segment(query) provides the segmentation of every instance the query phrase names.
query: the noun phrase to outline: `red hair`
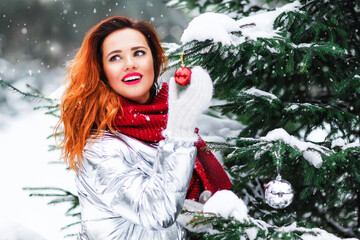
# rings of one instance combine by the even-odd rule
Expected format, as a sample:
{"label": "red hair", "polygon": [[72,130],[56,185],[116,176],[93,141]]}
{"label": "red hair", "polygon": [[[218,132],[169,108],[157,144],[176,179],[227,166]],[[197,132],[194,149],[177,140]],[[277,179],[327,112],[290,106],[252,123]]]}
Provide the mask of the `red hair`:
{"label": "red hair", "polygon": [[64,137],[62,141],[59,145],[62,149],[62,156],[69,168],[76,171],[82,160],[82,152],[85,146],[87,139],[99,136],[103,131],[107,129],[114,131],[112,124],[117,112],[122,111],[119,96],[109,85],[103,69],[102,56],[102,44],[105,38],[110,34],[115,31],[126,28],[130,28],[141,32],[145,37],[152,53],[154,65],[154,83],[150,90],[151,97],[155,97],[157,79],[161,73],[165,70],[166,62],[166,57],[159,38],[151,24],[144,22],[135,22],[126,17],[119,16],[107,19],[99,23],[91,29],[85,37],[82,45],[68,68],[68,72],[65,79],[68,84],[62,97],[61,106],[61,115],[55,131],[59,132],[59,126],[63,123],[64,133]]}

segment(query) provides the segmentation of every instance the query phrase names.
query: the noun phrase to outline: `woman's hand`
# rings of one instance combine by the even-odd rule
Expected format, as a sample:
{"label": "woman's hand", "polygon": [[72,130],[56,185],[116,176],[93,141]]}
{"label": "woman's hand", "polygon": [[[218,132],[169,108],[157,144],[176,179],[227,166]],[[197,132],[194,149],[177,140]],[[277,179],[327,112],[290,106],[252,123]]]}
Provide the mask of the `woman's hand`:
{"label": "woman's hand", "polygon": [[211,79],[208,73],[202,68],[197,66],[192,69],[191,81],[186,90],[179,96],[178,87],[174,78],[170,78],[169,89],[169,109],[167,127],[164,133],[165,136],[178,140],[187,141],[197,141],[198,136],[195,133],[195,126],[198,118],[204,110],[206,110],[211,100],[213,92],[213,87]]}

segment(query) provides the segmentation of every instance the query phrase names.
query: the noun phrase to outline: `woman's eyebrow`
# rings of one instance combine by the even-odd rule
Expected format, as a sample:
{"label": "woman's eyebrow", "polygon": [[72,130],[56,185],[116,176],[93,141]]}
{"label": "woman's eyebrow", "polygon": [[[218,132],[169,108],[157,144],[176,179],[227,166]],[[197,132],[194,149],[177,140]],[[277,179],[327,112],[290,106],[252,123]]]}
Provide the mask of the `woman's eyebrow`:
{"label": "woman's eyebrow", "polygon": [[123,51],[119,50],[113,50],[115,51],[111,51],[106,57],[109,57],[111,54],[116,53],[120,53]]}
{"label": "woman's eyebrow", "polygon": [[[140,49],[147,49],[147,47],[143,46],[135,46],[131,48],[132,51]],[[123,51],[121,50],[113,50],[115,51],[111,51],[107,56],[108,58],[111,54],[116,53],[120,53]]]}
{"label": "woman's eyebrow", "polygon": [[131,50],[135,50],[143,48],[146,49],[148,48],[144,46],[134,46],[136,47],[132,47]]}

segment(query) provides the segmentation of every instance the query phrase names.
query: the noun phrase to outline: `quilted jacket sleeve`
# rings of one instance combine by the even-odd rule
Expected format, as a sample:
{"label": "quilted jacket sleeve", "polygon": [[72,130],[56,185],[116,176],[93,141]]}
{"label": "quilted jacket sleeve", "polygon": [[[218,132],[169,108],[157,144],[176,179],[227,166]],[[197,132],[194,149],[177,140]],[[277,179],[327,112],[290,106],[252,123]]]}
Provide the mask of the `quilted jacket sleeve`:
{"label": "quilted jacket sleeve", "polygon": [[[94,207],[108,216],[119,216],[148,229],[158,229],[165,228],[173,224],[181,212],[192,173],[196,156],[196,149],[191,142],[181,142],[167,139],[159,143],[159,146],[151,151],[148,145],[133,139],[125,141],[114,137],[106,138],[106,137],[89,145],[84,152],[84,160],[77,177],[79,196],[84,199]],[[95,218],[94,214],[88,213],[82,208],[83,218]]]}

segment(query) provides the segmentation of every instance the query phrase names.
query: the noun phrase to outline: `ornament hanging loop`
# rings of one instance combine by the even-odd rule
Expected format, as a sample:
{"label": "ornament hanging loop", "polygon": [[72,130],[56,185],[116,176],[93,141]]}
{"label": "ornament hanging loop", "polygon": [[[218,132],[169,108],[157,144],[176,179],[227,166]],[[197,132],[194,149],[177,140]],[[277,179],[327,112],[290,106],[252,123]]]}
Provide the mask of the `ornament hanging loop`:
{"label": "ornament hanging loop", "polygon": [[183,53],[184,55],[183,51],[180,55],[181,64],[181,67],[185,68],[183,67],[185,67],[184,58]]}
{"label": "ornament hanging loop", "polygon": [[281,170],[281,163],[280,158],[280,154],[279,152],[281,151],[275,151],[276,163],[276,167],[277,175],[276,179],[277,181],[281,181],[282,179],[280,172]]}
{"label": "ornament hanging loop", "polygon": [[281,169],[280,153],[279,152],[281,151],[275,151],[275,154],[274,152],[276,159],[276,169],[278,177],[280,176],[281,179],[280,173]]}

